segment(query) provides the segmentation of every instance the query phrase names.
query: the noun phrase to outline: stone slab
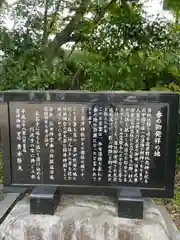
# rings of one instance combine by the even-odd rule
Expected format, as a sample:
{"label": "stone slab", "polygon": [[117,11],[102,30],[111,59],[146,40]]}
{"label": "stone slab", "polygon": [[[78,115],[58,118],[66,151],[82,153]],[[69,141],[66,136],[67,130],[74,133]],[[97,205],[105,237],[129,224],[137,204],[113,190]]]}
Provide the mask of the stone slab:
{"label": "stone slab", "polygon": [[22,193],[23,194],[28,190],[27,187],[16,187],[12,186],[8,187],[2,185],[4,184],[0,184],[0,190],[3,190],[3,192],[8,193]]}
{"label": "stone slab", "polygon": [[151,199],[144,199],[144,220],[139,220],[118,218],[116,205],[113,199],[105,197],[90,196],[86,196],[64,195],[62,198],[54,216],[46,215],[29,215],[29,198],[27,197],[17,203],[9,215],[1,225],[0,231],[3,238],[5,235],[5,240],[64,240],[158,240],[168,240],[172,239],[169,234],[168,229],[160,211]]}
{"label": "stone slab", "polygon": [[0,202],[0,222],[1,224],[1,220],[9,210],[16,201],[19,196],[19,194],[17,193],[5,193],[4,197],[3,198]]}
{"label": "stone slab", "polygon": [[160,210],[161,214],[162,215],[167,227],[167,228],[172,240],[180,240],[180,230],[179,232],[175,224],[176,223],[174,223],[172,218],[167,210],[164,205],[158,205],[158,209]]}

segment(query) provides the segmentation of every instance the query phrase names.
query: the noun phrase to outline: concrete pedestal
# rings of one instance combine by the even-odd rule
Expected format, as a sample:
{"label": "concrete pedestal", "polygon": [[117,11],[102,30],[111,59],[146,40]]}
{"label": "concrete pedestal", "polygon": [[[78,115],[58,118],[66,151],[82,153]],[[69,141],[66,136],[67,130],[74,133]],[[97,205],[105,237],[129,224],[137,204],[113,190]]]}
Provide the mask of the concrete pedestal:
{"label": "concrete pedestal", "polygon": [[54,216],[48,215],[30,215],[29,203],[29,199],[25,198],[16,204],[14,208],[5,220],[0,226],[0,234],[3,240],[4,235],[6,240],[168,240],[172,239],[169,235],[167,226],[160,212],[151,199],[144,199],[144,220],[138,220],[118,218],[117,208],[113,199],[105,197],[87,196],[66,196],[68,195],[62,197],[59,205],[57,208]]}

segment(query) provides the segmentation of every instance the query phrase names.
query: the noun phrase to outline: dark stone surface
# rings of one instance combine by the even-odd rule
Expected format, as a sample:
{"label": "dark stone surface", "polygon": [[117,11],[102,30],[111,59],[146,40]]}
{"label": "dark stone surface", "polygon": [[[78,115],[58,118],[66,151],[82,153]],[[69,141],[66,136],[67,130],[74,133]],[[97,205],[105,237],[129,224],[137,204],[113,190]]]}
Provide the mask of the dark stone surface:
{"label": "dark stone surface", "polygon": [[39,186],[34,189],[30,195],[30,213],[33,214],[48,214],[53,215],[59,202],[60,198],[60,194],[58,188],[50,186],[51,187],[45,186]]}
{"label": "dark stone surface", "polygon": [[[152,110],[152,126],[150,132],[150,154],[150,158],[148,167],[150,167],[148,171],[149,178],[147,183],[144,183],[145,179],[139,175],[141,165],[142,163],[142,176],[146,176],[144,166],[146,159],[145,153],[146,149],[141,150],[139,145],[138,151],[144,151],[144,160],[140,160],[137,168],[138,172],[137,177],[137,182],[134,182],[134,177],[130,178],[129,176],[134,175],[135,171],[127,171],[127,176],[123,182],[124,171],[122,170],[122,173],[118,172],[117,167],[121,163],[117,161],[117,165],[110,165],[110,154],[108,158],[108,150],[113,143],[118,140],[120,134],[117,129],[108,130],[107,135],[104,131],[102,135],[96,139],[95,147],[94,148],[93,135],[94,127],[92,122],[88,124],[88,116],[85,115],[85,153],[84,158],[85,168],[84,177],[81,177],[81,160],[80,123],[80,116],[81,118],[80,108],[84,105],[78,104],[43,104],[10,103],[11,127],[11,147],[13,152],[12,157],[13,172],[12,173],[13,182],[17,184],[51,184],[86,185],[113,186],[124,185],[135,186],[160,187],[164,187],[164,174],[161,170],[165,168],[166,140],[167,116],[167,106],[157,103],[149,105],[147,103],[146,106],[130,105],[128,109],[134,108],[142,110],[144,106],[147,110],[149,106]],[[58,141],[58,124],[57,109],[61,107],[66,109],[76,107],[77,128],[77,142],[72,144],[72,148],[77,147],[76,166],[77,175],[76,180],[72,177],[66,179],[64,173],[67,170],[63,167],[64,161],[63,152],[65,148],[69,143],[63,145],[63,141]],[[35,114],[38,110],[40,117],[40,162],[35,171],[34,169],[37,163],[31,163],[31,139],[27,137],[26,142],[27,149],[25,153],[23,153],[22,167],[23,171],[17,171],[20,164],[17,164],[17,147],[20,143],[17,139],[17,131],[19,131],[16,127],[16,114],[15,109],[25,109],[26,113],[26,135],[31,136],[30,128],[36,127]],[[50,179],[49,172],[49,160],[50,150],[48,146],[46,149],[44,142],[45,136],[44,132],[45,130],[44,126],[43,113],[46,106],[53,109],[52,123],[54,124],[53,132],[54,158],[55,165],[53,165],[54,169],[54,179]],[[155,145],[154,137],[155,131],[155,113],[160,110],[161,110],[163,114],[162,129],[163,127],[161,142],[160,146],[161,150],[161,156],[157,157],[153,156]],[[105,105],[104,106],[96,104],[92,109],[92,112],[96,107],[99,115],[100,112],[100,108],[103,114],[105,110],[111,108],[111,106]],[[102,162],[100,163],[98,152],[98,147],[100,143],[102,147]],[[145,132],[141,131],[139,137],[139,142],[148,133],[146,129]],[[125,129],[125,125],[124,119],[121,125],[113,123],[115,127]],[[135,140],[137,136],[134,135],[132,147],[135,149]],[[132,167],[135,170],[136,161],[132,160]],[[114,139],[111,143],[108,139],[109,136],[114,136]],[[127,143],[130,144],[130,131],[127,138]],[[107,174],[110,174],[117,177],[109,179]],[[123,174],[122,175],[122,181],[118,180],[118,174]],[[119,110],[122,106],[124,110],[126,106],[120,105],[116,105]],[[40,170],[39,178],[36,177],[38,167]],[[125,168],[124,159],[122,162],[122,169]],[[89,106],[84,104],[85,109],[87,110]],[[66,137],[70,139],[72,134],[71,133]],[[115,176],[112,169],[116,169],[116,174]],[[61,117],[61,125],[62,127],[64,123]],[[99,172],[98,168],[102,168],[101,173]],[[61,137],[63,133],[63,129],[61,128]],[[133,152],[133,158],[135,158],[135,152]],[[98,123],[100,115],[97,116]],[[71,115],[71,121],[73,121],[72,114]],[[94,162],[96,162],[96,166],[93,166]],[[120,148],[119,143],[116,147]],[[130,151],[127,156],[130,157]],[[131,128],[129,124],[127,128]],[[71,158],[74,154],[70,154]],[[31,178],[35,176],[35,180]],[[114,156],[112,152],[112,158]],[[109,170],[111,166],[112,170]],[[96,177],[93,177],[94,173]],[[118,121],[120,121],[118,116]]]}
{"label": "dark stone surface", "polygon": [[169,197],[173,196],[176,153],[177,128],[179,105],[179,95],[168,92],[105,92],[57,91],[9,91],[0,93],[0,123],[2,131],[3,170],[5,187],[20,186],[34,187],[38,185],[60,186],[60,190],[66,193],[77,193],[80,189],[82,194],[100,194],[117,196],[117,191],[124,186],[139,187],[143,196]]}
{"label": "dark stone surface", "polygon": [[138,219],[143,219],[143,200],[142,195],[139,188],[121,188],[123,189],[119,190],[117,200],[118,198],[118,216],[120,217]]}

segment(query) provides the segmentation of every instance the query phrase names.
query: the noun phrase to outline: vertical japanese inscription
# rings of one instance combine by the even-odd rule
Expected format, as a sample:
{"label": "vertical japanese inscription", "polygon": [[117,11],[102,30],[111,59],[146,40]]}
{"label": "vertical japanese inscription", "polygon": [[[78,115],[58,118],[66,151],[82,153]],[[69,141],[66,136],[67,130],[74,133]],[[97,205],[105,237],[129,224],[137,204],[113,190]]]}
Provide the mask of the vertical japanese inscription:
{"label": "vertical japanese inscription", "polygon": [[119,148],[118,153],[119,160],[118,169],[118,182],[122,182],[123,176],[123,166],[124,158],[123,154],[124,144],[124,129],[123,125],[124,119],[124,109],[122,108],[120,108],[119,113],[119,127],[118,144]]}
{"label": "vertical japanese inscription", "polygon": [[41,178],[41,173],[42,175],[41,168],[41,163],[40,154],[41,150],[40,141],[40,115],[39,111],[36,111],[35,114],[35,119],[36,117],[35,124],[35,133],[36,149],[36,177],[39,181]]}
{"label": "vertical japanese inscription", "polygon": [[103,163],[103,149],[104,133],[107,134],[108,130],[108,119],[107,117],[108,113],[108,109],[105,109],[105,112],[102,106],[96,107],[98,106],[94,106],[93,108],[89,107],[88,112],[88,121],[92,126],[92,146],[93,150],[92,157],[92,175],[93,181],[98,182],[100,182],[102,179],[103,175],[103,171],[102,167]]}
{"label": "vertical japanese inscription", "polygon": [[27,142],[26,144],[27,138],[27,134],[26,123],[27,125],[26,117],[26,113],[25,109],[22,109],[21,112],[22,113],[21,117],[22,131],[22,152],[25,153],[27,152]]}
{"label": "vertical japanese inscription", "polygon": [[137,183],[139,182],[139,161],[140,155],[139,157],[140,153],[140,112],[135,107],[134,111],[135,121],[135,140],[134,145],[135,143],[134,148],[134,182]]}
{"label": "vertical japanese inscription", "polygon": [[66,119],[67,126],[66,128],[66,132],[67,136],[66,134],[67,139],[66,144],[66,148],[65,145],[64,143],[64,146],[66,149],[67,151],[67,159],[68,163],[67,170],[67,174],[68,180],[72,180],[73,179],[72,162],[72,155],[73,145],[72,140],[73,142],[72,133],[72,108],[70,107],[68,108],[66,108],[66,111],[63,107],[64,111],[63,113],[64,115],[64,119]]}
{"label": "vertical japanese inscription", "polygon": [[83,105],[82,105],[81,109],[80,112],[81,110],[80,119],[80,175],[82,179],[84,179],[85,173],[85,150],[86,152],[85,145],[85,109]]}
{"label": "vertical japanese inscription", "polygon": [[158,111],[156,114],[156,118],[155,133],[155,144],[154,153],[154,157],[160,157],[161,155],[161,151],[160,146],[162,139],[161,140],[162,136],[162,119],[163,115],[161,111]]}
{"label": "vertical japanese inscription", "polygon": [[113,143],[114,139],[113,132],[115,131],[113,131],[114,114],[113,108],[109,108],[109,112],[108,125],[108,182],[111,182],[112,181],[113,171]]}
{"label": "vertical japanese inscription", "polygon": [[118,131],[118,119],[119,115],[118,108],[115,108],[114,117],[114,124],[113,122],[114,128],[113,145],[113,170],[112,181],[115,183],[119,182],[118,181],[118,133],[117,135]]}
{"label": "vertical japanese inscription", "polygon": [[[91,162],[87,160],[92,152],[91,147],[91,130],[87,120],[87,112],[88,106],[84,104],[58,103],[39,103],[35,104],[25,103],[11,103],[10,107],[11,119],[11,132],[13,136],[11,140],[13,164],[13,181],[16,183],[27,183],[50,184],[52,183],[63,184],[67,181],[83,184],[88,182],[91,176]],[[101,120],[100,126],[101,128],[103,124]]]}
{"label": "vertical japanese inscription", "polygon": [[44,142],[45,146],[48,150],[48,155],[49,175],[49,179],[51,180],[55,180],[55,149],[54,132],[54,110],[52,106],[45,106],[44,109]]}
{"label": "vertical japanese inscription", "polygon": [[27,134],[26,123],[27,125],[26,116],[26,112],[24,108],[22,109],[18,109],[20,108],[16,109],[16,139],[17,143],[16,150],[16,157],[17,167],[17,171],[22,172],[23,172],[23,166],[24,162],[23,156],[25,152],[26,154],[27,148]]}
{"label": "vertical japanese inscription", "polygon": [[145,130],[146,132],[145,138],[145,142],[144,146],[145,150],[144,167],[144,182],[147,183],[149,182],[149,175],[150,163],[151,165],[150,160],[151,162],[150,156],[151,140],[151,135],[152,119],[152,110],[153,109],[149,108],[145,111],[147,111],[146,114]]}
{"label": "vertical japanese inscription", "polygon": [[123,176],[123,180],[124,182],[128,182],[128,176],[129,154],[129,127],[130,121],[129,116],[130,112],[129,114],[129,109],[124,109],[124,149],[123,153],[124,151],[124,157],[123,155],[124,161]]}
{"label": "vertical japanese inscription", "polygon": [[35,150],[35,128],[34,126],[30,126],[29,130],[30,146],[29,144],[30,150],[29,148],[30,154],[30,177],[33,181],[34,180],[36,179],[35,164],[36,162],[35,157],[36,159]]}
{"label": "vertical japanese inscription", "polygon": [[[62,143],[63,149],[62,147],[62,152],[63,158],[62,156],[63,166],[64,180],[68,180],[68,157],[67,140],[67,112],[66,108],[62,108]],[[70,180],[70,175],[69,178]]]}
{"label": "vertical japanese inscription", "polygon": [[32,123],[29,127],[29,150],[30,154],[29,155],[30,159],[29,164],[30,162],[30,176],[31,180],[41,180],[42,173],[41,166],[41,160],[40,156],[41,152],[40,135],[40,114],[38,110],[36,110],[33,115],[33,116],[35,119],[34,123]]}
{"label": "vertical japanese inscription", "polygon": [[88,119],[91,124],[92,122],[92,136],[93,152],[92,161],[93,161],[92,165],[93,165],[92,173],[93,181],[97,181],[98,176],[97,173],[98,161],[97,157],[98,149],[98,138],[97,140],[98,136],[98,111],[97,107],[91,108],[90,106],[89,111],[89,119]]}
{"label": "vertical japanese inscription", "polygon": [[[81,180],[85,178],[86,161],[86,150],[85,143],[86,139],[85,128],[86,121],[85,114],[85,108],[83,105],[79,105],[79,109],[75,106],[68,105],[68,106],[63,105],[63,106],[57,108],[58,141],[62,148],[62,157],[61,162],[62,160],[63,174],[63,180],[68,181],[72,181]],[[79,130],[78,126],[77,121],[79,124]]]}
{"label": "vertical japanese inscription", "polygon": [[97,173],[97,177],[98,181],[101,181],[102,179],[103,174],[102,171],[103,155],[103,146],[102,148],[103,144],[103,109],[101,105],[99,108],[98,120],[97,118],[98,122],[97,130],[98,134],[98,157],[97,161],[98,159]]}
{"label": "vertical japanese inscription", "polygon": [[[73,181],[86,180],[87,158],[87,138],[91,138],[89,131],[87,136],[87,125],[90,125],[92,130],[92,143],[93,147],[92,156],[92,176],[93,181],[100,184],[106,181],[110,184],[129,183],[147,184],[151,181],[150,177],[155,176],[151,167],[152,159],[157,158],[161,160],[163,155],[162,148],[164,145],[164,139],[162,129],[165,125],[165,120],[166,111],[158,107],[151,108],[145,105],[141,106],[122,105],[118,106],[98,104],[92,107],[81,104],[77,105],[67,104],[44,104],[33,108],[28,105],[29,109],[23,106],[16,108],[16,162],[17,172],[24,172],[28,171],[31,180],[41,180],[43,172],[40,166],[44,165],[45,169],[45,182],[47,178],[49,182],[62,180]],[[46,163],[41,164],[41,151],[48,153],[43,160]],[[26,158],[29,165],[29,171],[24,164]],[[58,170],[62,171],[58,177]],[[104,160],[109,163],[105,166]],[[88,161],[90,161],[90,156],[88,153]],[[21,177],[21,181],[26,174]],[[55,169],[57,165],[59,169]],[[17,177],[21,176],[16,174]]]}
{"label": "vertical japanese inscription", "polygon": [[53,107],[50,106],[49,109],[49,176],[50,180],[54,180],[55,178],[55,141],[54,137],[55,133],[54,130],[55,126],[54,119],[54,111]]}
{"label": "vertical japanese inscription", "polygon": [[134,157],[134,148],[135,132],[135,113],[134,115],[135,110],[134,108],[130,108],[129,111],[129,119],[130,117],[129,124],[130,124],[129,129],[129,143],[130,147],[129,152],[129,165],[128,172],[129,170],[128,182],[133,183],[131,182],[136,182],[136,174],[138,173],[135,173],[135,168],[134,164],[135,166]]}
{"label": "vertical japanese inscription", "polygon": [[[151,107],[145,106],[120,106],[119,108],[110,106],[101,108],[98,104],[92,108],[89,108],[89,121],[92,125],[93,133],[93,137],[92,141],[93,145],[93,180],[98,182],[98,174],[99,164],[101,161],[100,156],[104,146],[104,142],[100,142],[102,143],[101,149],[99,149],[100,138],[104,133],[108,134],[108,171],[107,180],[110,184],[127,183],[134,184],[132,183],[144,184],[148,184],[150,180],[150,168],[153,156],[154,157],[160,156],[160,151],[161,135],[160,129],[162,129],[162,111],[157,111],[155,116]],[[152,146],[151,142],[154,136],[155,138],[155,147],[153,155],[152,153]],[[155,127],[156,131],[153,137],[153,127],[152,120],[156,118],[156,123]],[[101,129],[101,116],[103,116],[104,121],[103,126]]]}
{"label": "vertical japanese inscription", "polygon": [[146,114],[146,108],[140,109],[138,107],[137,111],[139,112],[140,116],[140,130],[139,128],[140,134],[140,150],[139,155],[140,153],[139,162],[139,180],[142,184],[143,180],[144,163],[145,151],[145,147],[144,149],[145,141],[145,130]]}
{"label": "vertical japanese inscription", "polygon": [[77,140],[76,132],[75,128],[77,124],[76,119],[76,107],[68,107],[67,110],[67,142],[66,146],[67,152],[68,161],[67,176],[68,176],[67,180],[77,180],[77,154],[76,156],[77,150],[76,144]]}
{"label": "vertical japanese inscription", "polygon": [[62,115],[62,143],[63,159],[62,157],[63,164],[63,168],[64,180],[77,180],[77,145],[76,147],[77,141],[77,126],[76,111],[76,107],[61,107],[63,108],[59,108],[59,113],[61,109]]}
{"label": "vertical japanese inscription", "polygon": [[[73,109],[72,124],[72,140],[73,144],[72,155],[72,166],[73,176],[73,180],[77,180],[78,174],[78,164],[77,159],[78,153],[77,142],[78,138],[77,129],[77,119],[76,108],[74,105]],[[81,165],[83,161],[83,164],[85,165],[85,157],[84,155],[81,155]],[[81,126],[83,126],[84,125],[83,116],[81,116],[82,123]],[[86,166],[84,166],[84,168],[82,172],[80,173],[84,175],[85,167]],[[83,144],[82,142],[84,141],[85,137],[83,137],[83,141],[82,139],[81,144]],[[82,178],[82,175],[81,176]],[[83,177],[84,179],[84,176]]]}

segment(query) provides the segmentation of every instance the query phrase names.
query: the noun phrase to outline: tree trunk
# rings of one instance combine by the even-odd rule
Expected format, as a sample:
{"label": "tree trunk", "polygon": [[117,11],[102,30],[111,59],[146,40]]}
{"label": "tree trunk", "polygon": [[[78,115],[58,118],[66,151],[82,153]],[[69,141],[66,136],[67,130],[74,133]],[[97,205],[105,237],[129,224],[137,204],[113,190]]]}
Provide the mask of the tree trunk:
{"label": "tree trunk", "polygon": [[90,0],[82,0],[82,1],[78,9],[75,14],[67,25],[61,32],[57,33],[53,41],[49,44],[48,49],[49,59],[52,59],[56,54],[61,46],[66,43],[71,39],[71,34],[73,33],[80,23],[81,19],[85,13],[90,2]]}
{"label": "tree trunk", "polygon": [[42,45],[44,45],[44,47],[47,43],[48,37],[48,18],[47,20],[48,10],[49,0],[45,0],[44,5],[44,9],[45,7],[44,12],[44,19],[43,34]]}
{"label": "tree trunk", "polygon": [[[57,55],[61,46],[68,42],[74,40],[75,38],[77,42],[79,40],[75,32],[76,30],[80,25],[81,24],[83,24],[82,18],[87,11],[87,9],[91,1],[92,0],[81,0],[81,1],[80,5],[75,14],[67,25],[61,32],[57,33],[54,39],[48,46],[48,59],[51,60]],[[117,0],[111,0],[107,5],[102,8],[100,12],[96,13],[96,15],[94,19],[94,27],[98,25],[99,21],[103,18],[109,7],[113,4],[117,2]]]}
{"label": "tree trunk", "polygon": [[176,25],[179,24],[179,11],[176,11],[175,16],[175,23]]}

